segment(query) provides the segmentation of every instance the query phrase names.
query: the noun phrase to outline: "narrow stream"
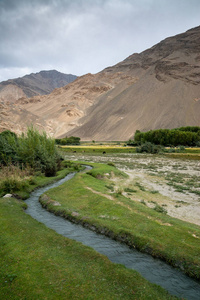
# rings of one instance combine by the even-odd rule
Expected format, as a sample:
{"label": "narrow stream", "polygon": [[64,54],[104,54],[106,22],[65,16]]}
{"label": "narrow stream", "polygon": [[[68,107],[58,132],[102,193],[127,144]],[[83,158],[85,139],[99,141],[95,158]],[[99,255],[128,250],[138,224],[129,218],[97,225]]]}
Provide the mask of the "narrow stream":
{"label": "narrow stream", "polygon": [[71,179],[76,173],[71,173],[59,181],[48,186],[38,189],[31,194],[30,198],[26,200],[28,206],[26,213],[30,215],[35,219],[43,223],[48,227],[54,230],[58,233],[66,237],[80,242],[95,249],[98,252],[108,257],[112,262],[121,264],[127,267],[127,268],[136,270],[145,278],[149,281],[165,288],[170,294],[190,300],[200,300],[200,283],[188,277],[179,271],[159,260],[151,257],[151,256],[130,248],[127,246],[102,235],[98,234],[79,225],[70,222],[49,212],[45,208],[44,210],[38,200],[41,195],[50,189],[58,186]]}

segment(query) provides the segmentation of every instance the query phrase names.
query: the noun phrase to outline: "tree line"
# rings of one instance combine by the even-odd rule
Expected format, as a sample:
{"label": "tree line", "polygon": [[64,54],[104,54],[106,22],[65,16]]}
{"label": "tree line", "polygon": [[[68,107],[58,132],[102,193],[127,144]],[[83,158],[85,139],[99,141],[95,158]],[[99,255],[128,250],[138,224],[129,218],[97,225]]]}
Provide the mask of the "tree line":
{"label": "tree line", "polygon": [[168,147],[174,146],[174,147],[182,145],[185,146],[200,146],[200,127],[194,126],[186,126],[188,127],[183,127],[172,129],[164,129],[152,130],[145,132],[141,132],[138,130],[136,130],[134,138],[134,140],[129,140],[126,145],[132,145],[132,146],[144,144],[145,142],[149,142],[156,145],[160,145]]}
{"label": "tree line", "polygon": [[81,138],[72,136],[71,137],[67,137],[60,139],[56,139],[55,142],[56,140],[56,144],[61,145],[80,145],[80,139]]}

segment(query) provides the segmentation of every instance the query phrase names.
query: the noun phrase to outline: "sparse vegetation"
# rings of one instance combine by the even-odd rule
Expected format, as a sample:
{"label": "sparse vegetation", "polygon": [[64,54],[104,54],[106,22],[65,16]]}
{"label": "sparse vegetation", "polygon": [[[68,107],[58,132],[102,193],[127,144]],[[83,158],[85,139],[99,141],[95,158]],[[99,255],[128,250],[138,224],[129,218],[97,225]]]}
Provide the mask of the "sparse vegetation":
{"label": "sparse vegetation", "polygon": [[146,205],[146,203],[143,198],[140,202],[141,203],[144,205]]}
{"label": "sparse vegetation", "polygon": [[135,184],[141,191],[145,191],[145,188],[141,183],[137,182]]}
{"label": "sparse vegetation", "polygon": [[138,191],[136,190],[128,187],[124,189],[125,192],[130,193],[136,193]]}
{"label": "sparse vegetation", "polygon": [[155,194],[160,193],[156,190],[151,190],[150,192],[151,194]]}
{"label": "sparse vegetation", "polygon": [[157,204],[156,204],[154,208],[154,210],[160,213],[167,214],[167,210],[163,207]]}

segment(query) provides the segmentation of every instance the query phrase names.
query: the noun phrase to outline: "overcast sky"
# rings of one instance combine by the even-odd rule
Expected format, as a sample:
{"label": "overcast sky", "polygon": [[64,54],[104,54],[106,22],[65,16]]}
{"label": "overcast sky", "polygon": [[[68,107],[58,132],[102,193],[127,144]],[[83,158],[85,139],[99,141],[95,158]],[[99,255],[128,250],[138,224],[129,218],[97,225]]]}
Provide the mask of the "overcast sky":
{"label": "overcast sky", "polygon": [[166,38],[200,25],[200,0],[0,0],[0,81],[23,76],[30,73],[54,69],[67,74],[82,75],[88,73],[96,73],[109,66],[116,64],[135,52],[141,52]]}

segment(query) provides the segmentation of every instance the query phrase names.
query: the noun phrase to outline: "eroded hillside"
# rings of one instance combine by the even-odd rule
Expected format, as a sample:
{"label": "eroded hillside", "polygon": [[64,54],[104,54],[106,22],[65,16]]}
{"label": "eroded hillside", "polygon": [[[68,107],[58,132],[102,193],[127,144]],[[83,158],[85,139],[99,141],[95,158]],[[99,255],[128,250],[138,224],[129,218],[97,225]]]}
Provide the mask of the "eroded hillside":
{"label": "eroded hillside", "polygon": [[[84,140],[126,140],[133,137],[135,130],[145,130],[161,128],[170,128],[191,125],[200,126],[200,26],[177,36],[168,38],[149,49],[139,54],[133,54],[123,61],[96,74],[87,74],[78,78],[73,82],[64,87],[58,88],[48,95],[29,98],[22,98],[15,103],[16,110],[21,109],[28,114],[36,115],[34,123],[56,137],[75,135],[80,137]],[[13,121],[15,113],[14,108],[7,114],[7,126]],[[23,125],[29,123],[27,119],[23,121],[19,118],[19,123]]]}

